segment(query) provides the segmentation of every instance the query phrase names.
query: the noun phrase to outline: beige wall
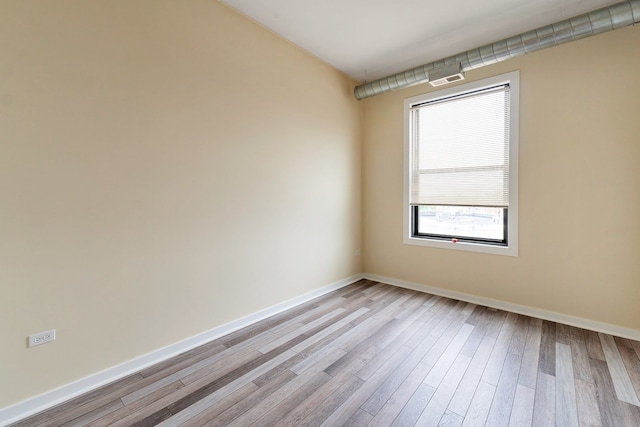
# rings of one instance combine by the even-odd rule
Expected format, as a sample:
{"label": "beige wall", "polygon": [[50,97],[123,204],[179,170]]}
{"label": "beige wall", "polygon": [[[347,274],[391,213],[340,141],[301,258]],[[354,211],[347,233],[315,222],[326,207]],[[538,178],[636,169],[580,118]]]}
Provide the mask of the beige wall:
{"label": "beige wall", "polygon": [[[0,7],[0,403],[1,408],[363,271],[354,251],[360,244],[360,177],[362,105],[352,98],[353,82],[339,72],[214,1],[109,0],[71,1],[3,0]],[[27,350],[26,336],[52,328],[57,328],[57,342]]]}
{"label": "beige wall", "polygon": [[365,100],[363,176],[364,271],[370,273],[547,310],[640,330],[640,123],[640,27],[636,26],[571,43],[468,73],[467,80],[475,80],[515,70],[521,73],[519,185],[519,258],[403,245],[402,226],[403,192],[403,99],[432,90],[428,84]]}

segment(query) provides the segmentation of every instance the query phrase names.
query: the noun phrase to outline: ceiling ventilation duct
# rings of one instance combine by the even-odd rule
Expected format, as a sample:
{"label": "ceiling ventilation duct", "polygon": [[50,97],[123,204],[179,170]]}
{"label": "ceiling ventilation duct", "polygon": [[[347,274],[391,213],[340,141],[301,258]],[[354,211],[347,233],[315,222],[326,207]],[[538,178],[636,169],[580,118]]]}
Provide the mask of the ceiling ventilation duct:
{"label": "ceiling ventilation duct", "polygon": [[[358,100],[433,80],[442,79],[453,75],[441,75],[435,79],[433,74],[452,67],[460,67],[459,74],[462,78],[464,72],[499,62],[546,48],[631,25],[640,22],[640,0],[628,0],[584,14],[564,20],[468,51],[383,78],[360,85],[355,87],[354,94]],[[444,84],[449,82],[440,82]]]}

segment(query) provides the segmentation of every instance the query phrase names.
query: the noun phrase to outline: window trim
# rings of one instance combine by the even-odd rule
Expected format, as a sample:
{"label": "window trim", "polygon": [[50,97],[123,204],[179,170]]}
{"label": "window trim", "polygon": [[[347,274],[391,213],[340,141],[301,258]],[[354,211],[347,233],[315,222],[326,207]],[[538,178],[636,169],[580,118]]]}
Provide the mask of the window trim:
{"label": "window trim", "polygon": [[[404,100],[404,151],[403,238],[404,244],[465,251],[511,256],[518,257],[518,167],[519,103],[519,70],[508,73],[412,97]],[[455,242],[448,240],[413,236],[413,228],[412,207],[409,203],[409,197],[411,173],[411,119],[411,107],[419,104],[468,92],[479,90],[508,82],[510,86],[510,123],[509,146],[509,200],[507,228],[508,238],[508,246],[501,246],[483,243],[459,241]]]}

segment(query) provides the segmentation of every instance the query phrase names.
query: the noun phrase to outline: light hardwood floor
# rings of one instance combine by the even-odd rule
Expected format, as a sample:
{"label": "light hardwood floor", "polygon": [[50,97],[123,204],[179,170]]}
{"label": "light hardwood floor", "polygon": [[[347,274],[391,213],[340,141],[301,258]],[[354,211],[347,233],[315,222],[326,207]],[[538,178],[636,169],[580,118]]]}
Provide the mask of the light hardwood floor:
{"label": "light hardwood floor", "polygon": [[107,426],[150,426],[155,425],[228,426],[413,426],[640,426],[640,342],[621,338],[364,280],[255,324],[15,424],[19,426]]}

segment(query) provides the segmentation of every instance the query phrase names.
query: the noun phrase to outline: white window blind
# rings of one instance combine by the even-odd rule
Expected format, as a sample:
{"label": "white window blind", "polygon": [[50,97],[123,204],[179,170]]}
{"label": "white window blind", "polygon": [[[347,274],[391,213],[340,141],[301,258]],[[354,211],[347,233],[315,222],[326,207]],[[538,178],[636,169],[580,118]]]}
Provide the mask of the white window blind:
{"label": "white window blind", "polygon": [[480,206],[509,207],[509,85],[507,84],[412,106],[410,200],[411,205]]}

